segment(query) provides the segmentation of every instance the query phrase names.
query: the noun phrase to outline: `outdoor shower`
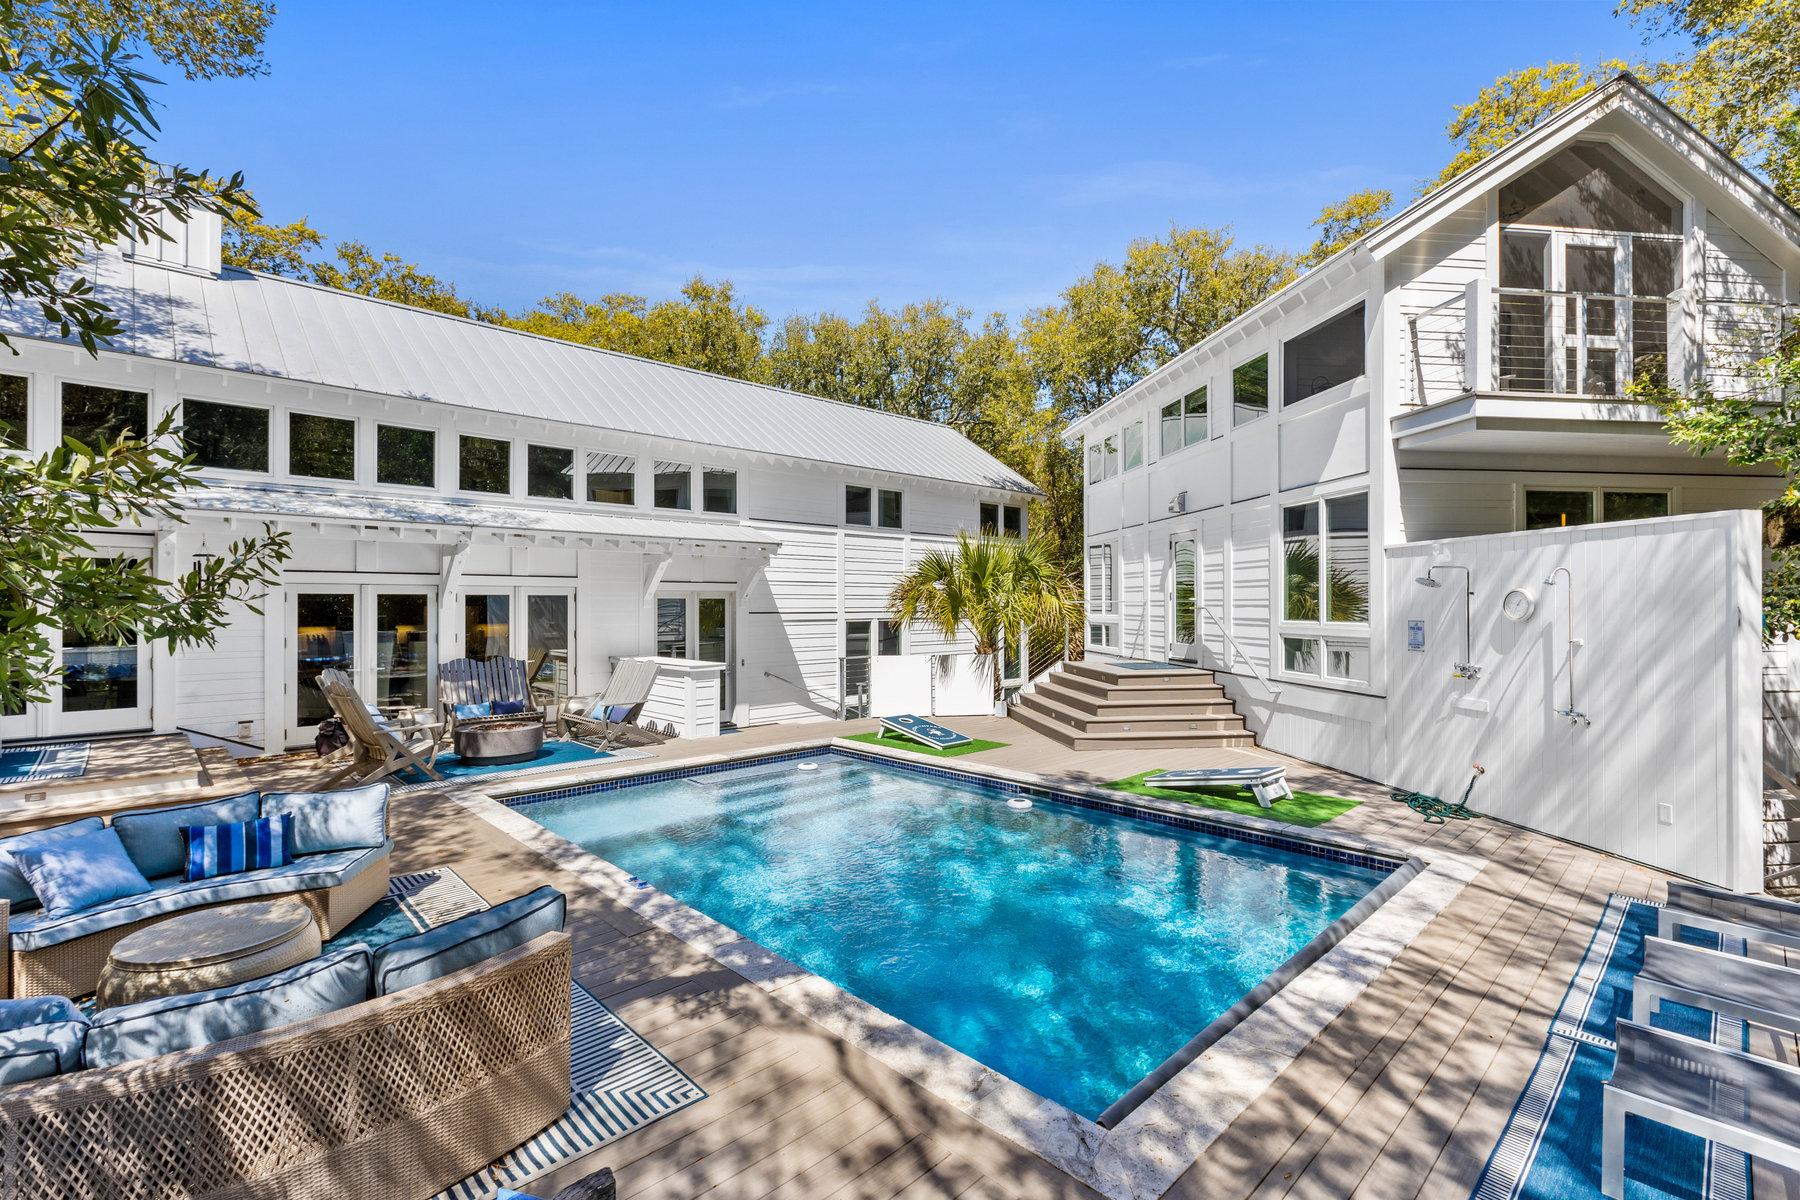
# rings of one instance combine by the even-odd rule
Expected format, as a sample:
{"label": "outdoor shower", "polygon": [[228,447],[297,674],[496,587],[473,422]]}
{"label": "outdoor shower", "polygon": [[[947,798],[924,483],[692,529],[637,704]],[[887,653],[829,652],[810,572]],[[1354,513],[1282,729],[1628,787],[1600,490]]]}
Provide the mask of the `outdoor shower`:
{"label": "outdoor shower", "polygon": [[1430,588],[1438,588],[1443,586],[1442,582],[1435,579],[1434,574],[1437,570],[1459,570],[1465,574],[1465,620],[1464,624],[1465,642],[1465,652],[1463,660],[1454,664],[1453,677],[1472,681],[1478,678],[1482,668],[1472,662],[1472,573],[1467,567],[1456,564],[1438,564],[1428,568],[1426,575],[1416,578],[1417,584]]}
{"label": "outdoor shower", "polygon": [[1542,585],[1547,588],[1557,586],[1556,575],[1561,572],[1565,580],[1565,617],[1568,628],[1567,651],[1569,678],[1567,707],[1555,709],[1556,715],[1566,717],[1572,724],[1578,721],[1585,725],[1591,725],[1591,719],[1584,713],[1575,708],[1576,691],[1575,658],[1577,649],[1584,645],[1584,641],[1575,636],[1573,620],[1573,590],[1572,573],[1566,565],[1560,565],[1546,575]]}

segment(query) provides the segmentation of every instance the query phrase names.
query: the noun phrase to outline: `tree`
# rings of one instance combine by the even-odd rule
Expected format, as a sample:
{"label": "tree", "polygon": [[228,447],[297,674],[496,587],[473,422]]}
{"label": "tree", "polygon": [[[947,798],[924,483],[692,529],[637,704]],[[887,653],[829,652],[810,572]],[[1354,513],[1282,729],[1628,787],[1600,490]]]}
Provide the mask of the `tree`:
{"label": "tree", "polygon": [[311,274],[314,281],[327,286],[460,317],[471,316],[471,305],[456,293],[454,287],[392,253],[375,254],[363,242],[341,242],[334,251],[334,259],[312,263]]}
{"label": "tree", "polygon": [[1385,189],[1368,189],[1353,193],[1341,201],[1325,206],[1311,225],[1321,232],[1313,245],[1300,259],[1307,268],[1315,267],[1345,247],[1364,237],[1384,223],[1386,212],[1393,202],[1392,191]]}
{"label": "tree", "polygon": [[1457,151],[1427,189],[1438,187],[1471,168],[1562,109],[1588,94],[1603,82],[1602,77],[1573,62],[1550,62],[1541,67],[1527,67],[1505,75],[1481,90],[1470,103],[1457,107],[1446,132]]}
{"label": "tree", "polygon": [[1751,387],[1742,395],[1721,396],[1705,385],[1688,395],[1662,382],[1655,373],[1646,373],[1629,389],[1634,396],[1659,406],[1672,441],[1700,454],[1718,454],[1737,466],[1777,466],[1785,476],[1784,491],[1764,508],[1772,558],[1764,577],[1764,636],[1771,641],[1800,636],[1800,489],[1800,332],[1790,332],[1777,349],[1757,364]]}
{"label": "tree", "polygon": [[610,293],[590,302],[566,291],[546,298],[535,308],[519,314],[485,313],[488,320],[532,333],[754,381],[767,378],[762,339],[769,319],[758,307],[739,303],[731,281],[710,282],[697,275],[682,287],[681,297],[650,304],[646,297],[629,293]]}
{"label": "tree", "polygon": [[[197,211],[232,212],[250,203],[238,175],[225,180],[153,162],[146,147],[156,126],[146,88],[155,81],[137,69],[126,39],[144,41],[192,75],[253,73],[260,26],[232,25],[225,16],[262,11],[230,0],[189,4],[173,0],[146,6],[0,3],[0,295],[8,304],[33,304],[64,337],[73,336],[92,354],[118,327],[82,269],[91,246],[163,237],[161,222]],[[273,532],[240,541],[168,582],[135,560],[97,557],[82,531],[128,523],[181,521],[176,497],[196,481],[166,417],[150,437],[129,428],[105,447],[73,441],[33,459],[0,436],[0,712],[45,699],[63,672],[52,653],[52,632],[58,628],[96,642],[123,642],[137,635],[178,645],[210,642],[233,602],[252,602],[287,552],[286,538]],[[85,32],[84,13],[105,33]]]}
{"label": "tree", "polygon": [[904,623],[923,622],[952,639],[967,630],[974,637],[976,654],[992,654],[1021,632],[1052,632],[1058,637],[1085,618],[1080,592],[1061,559],[1058,546],[1038,532],[1026,538],[962,533],[953,549],[930,551],[896,583],[889,597],[889,612],[894,619]]}
{"label": "tree", "polygon": [[303,218],[283,225],[274,225],[263,222],[259,213],[235,212],[224,221],[222,248],[223,265],[297,278],[313,278],[314,262],[312,255],[323,244],[323,236]]}

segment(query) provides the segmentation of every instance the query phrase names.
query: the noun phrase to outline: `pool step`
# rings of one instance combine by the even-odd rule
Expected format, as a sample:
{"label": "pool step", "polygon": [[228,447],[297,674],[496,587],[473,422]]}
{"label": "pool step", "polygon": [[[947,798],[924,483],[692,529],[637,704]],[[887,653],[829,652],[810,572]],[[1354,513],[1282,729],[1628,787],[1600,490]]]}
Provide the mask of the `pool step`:
{"label": "pool step", "polygon": [[1255,745],[1254,737],[1221,686],[1208,671],[1172,665],[1130,668],[1099,659],[1060,665],[1013,705],[1009,715],[1031,728],[1075,749],[1216,747]]}

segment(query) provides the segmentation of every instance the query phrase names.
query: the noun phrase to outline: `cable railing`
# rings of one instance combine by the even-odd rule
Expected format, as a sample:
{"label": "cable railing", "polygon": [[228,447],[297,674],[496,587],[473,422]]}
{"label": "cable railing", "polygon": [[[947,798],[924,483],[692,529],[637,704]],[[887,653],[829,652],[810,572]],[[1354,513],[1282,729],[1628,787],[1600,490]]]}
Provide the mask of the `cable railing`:
{"label": "cable railing", "polygon": [[1420,407],[1468,392],[1465,368],[1468,319],[1468,296],[1460,293],[1421,312],[1406,317],[1412,364],[1412,402]]}
{"label": "cable railing", "polygon": [[1625,395],[1632,381],[1645,377],[1666,382],[1671,342],[1670,322],[1679,315],[1681,295],[1640,296],[1601,292],[1503,288],[1495,289],[1494,382],[1495,390],[1584,396],[1617,397]]}

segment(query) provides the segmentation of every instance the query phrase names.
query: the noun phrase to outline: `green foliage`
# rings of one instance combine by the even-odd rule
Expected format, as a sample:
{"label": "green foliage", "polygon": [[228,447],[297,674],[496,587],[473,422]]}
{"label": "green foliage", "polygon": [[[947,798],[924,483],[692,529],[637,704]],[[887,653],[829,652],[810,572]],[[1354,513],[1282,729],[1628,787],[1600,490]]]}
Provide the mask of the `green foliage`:
{"label": "green foliage", "polygon": [[[1317,622],[1325,618],[1320,612],[1319,557],[1317,546],[1304,542],[1293,542],[1286,546],[1284,566],[1285,593],[1284,612],[1286,621]],[[1333,566],[1328,573],[1329,596],[1327,601],[1331,620],[1341,622],[1360,622],[1368,620],[1368,586],[1340,567]]]}
{"label": "green foliage", "polygon": [[1800,0],[1621,0],[1617,12],[1630,18],[1648,38],[1669,34],[1692,43],[1692,52],[1685,57],[1631,64],[1611,60],[1592,70],[1576,62],[1554,62],[1505,74],[1456,111],[1447,133],[1458,150],[1430,187],[1449,181],[1622,70],[1631,70],[1670,106],[1735,157],[1763,175],[1789,204],[1800,202]]}
{"label": "green foliage", "polygon": [[311,275],[315,282],[339,289],[461,317],[471,316],[471,306],[457,294],[452,286],[392,253],[375,254],[363,243],[352,241],[338,244],[333,259],[311,264]]}
{"label": "green foliage", "polygon": [[1084,617],[1080,592],[1066,568],[1057,545],[1037,531],[1026,537],[960,534],[955,548],[927,553],[896,583],[889,597],[890,616],[904,623],[923,622],[952,639],[966,630],[973,635],[977,654],[994,654],[1008,638],[1022,632],[1039,632],[1059,638]]}
{"label": "green foliage", "polygon": [[482,314],[492,321],[529,332],[747,380],[762,381],[768,376],[763,354],[763,335],[769,319],[759,308],[739,303],[731,281],[710,282],[697,276],[682,287],[681,297],[650,304],[644,296],[615,292],[590,301],[567,292],[546,298],[536,308],[516,315],[501,312]]}
{"label": "green foliage", "polygon": [[1312,224],[1320,233],[1313,245],[1300,259],[1307,268],[1315,267],[1341,250],[1357,241],[1384,223],[1387,211],[1393,201],[1392,191],[1385,189],[1368,189],[1353,193],[1341,201],[1326,205]]}
{"label": "green foliage", "polygon": [[16,450],[0,448],[0,710],[15,711],[25,703],[45,700],[61,676],[50,637],[58,628],[100,643],[122,643],[134,635],[171,646],[211,645],[233,602],[254,606],[289,553],[288,536],[265,528],[263,537],[235,541],[223,554],[203,557],[181,576],[164,581],[137,560],[98,557],[80,531],[113,526],[180,523],[177,499],[184,489],[195,485],[195,472],[179,450],[170,417],[146,440],[130,430],[109,445],[89,447],[73,439],[36,459]]}

